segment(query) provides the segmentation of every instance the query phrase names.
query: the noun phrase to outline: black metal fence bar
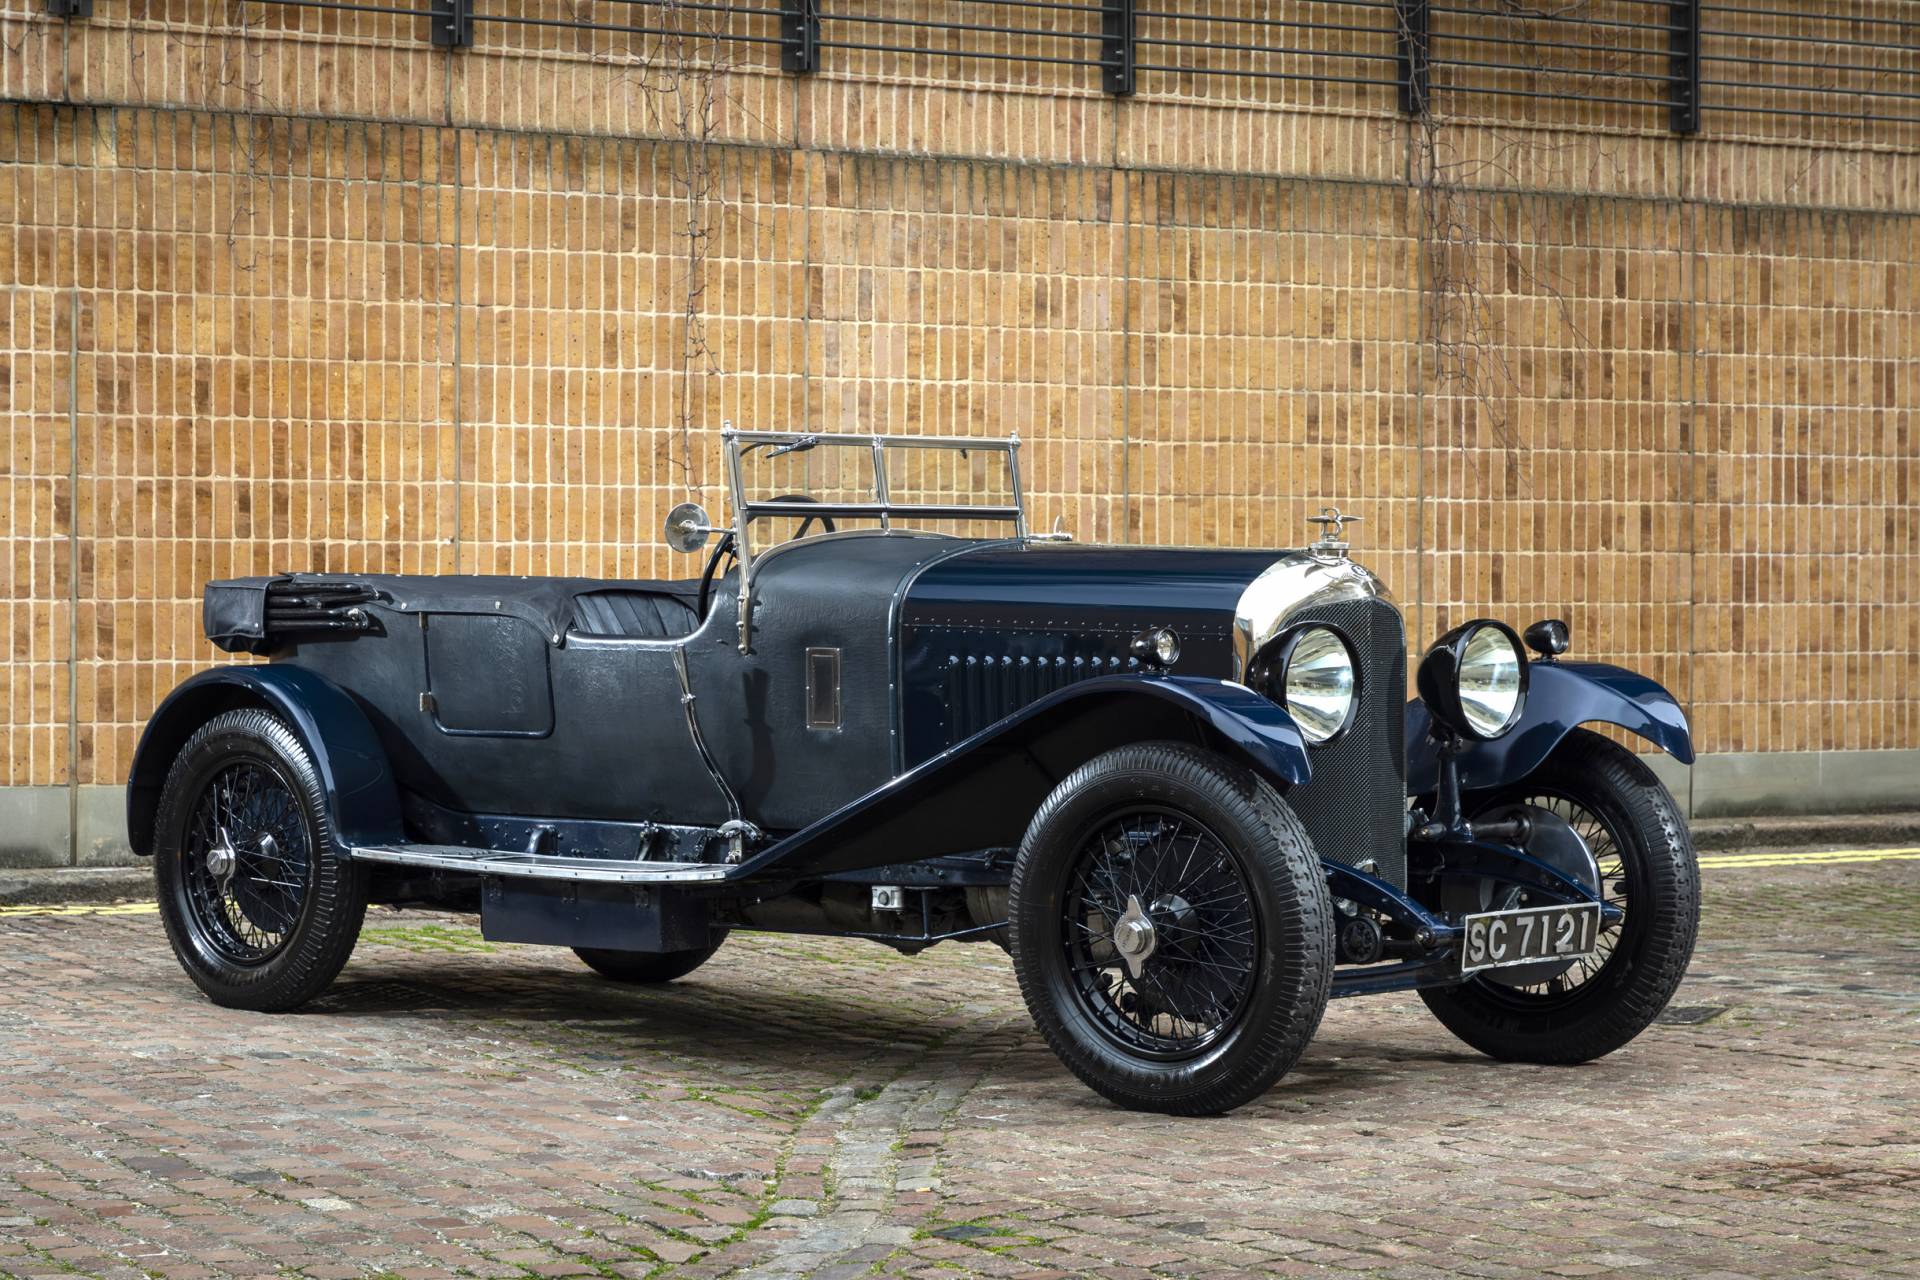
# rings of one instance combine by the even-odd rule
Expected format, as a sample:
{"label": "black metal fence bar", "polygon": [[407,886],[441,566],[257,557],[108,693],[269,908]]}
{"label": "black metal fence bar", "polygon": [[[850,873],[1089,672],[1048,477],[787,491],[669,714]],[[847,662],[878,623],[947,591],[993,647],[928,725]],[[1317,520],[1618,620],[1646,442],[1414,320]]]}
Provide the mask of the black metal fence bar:
{"label": "black metal fence bar", "polygon": [[894,17],[865,14],[834,13],[821,15],[829,21],[928,29],[953,32],[986,33],[1011,36],[1100,41],[1103,37],[1101,33],[1085,31],[1066,31],[1016,27],[1001,27],[988,24],[964,23],[943,23],[931,20]]}
{"label": "black metal fence bar", "polygon": [[1920,126],[1920,116],[1891,116],[1887,115],[1786,108],[1770,106],[1748,106],[1720,103],[1714,103],[1713,111],[1741,114],[1752,114],[1812,119],[1826,119],[1864,123],[1912,124]]}
{"label": "black metal fence bar", "polygon": [[1900,108],[1920,100],[1920,46],[1912,34],[1920,31],[1920,19],[1869,12],[1829,13],[1799,11],[1790,5],[1703,3],[1702,63],[1709,71],[1702,80],[1708,113],[1788,120],[1830,120],[1903,129],[1920,124],[1920,115]]}
{"label": "black metal fence bar", "polygon": [[425,7],[405,7],[359,3],[346,0],[254,0],[258,3],[280,7],[292,7],[367,13],[416,18],[428,18],[434,16],[435,10]]}
{"label": "black metal fence bar", "polygon": [[[1688,133],[1695,124],[1690,111],[1698,93],[1688,52],[1692,41],[1689,4],[1672,0],[1605,0],[1604,4],[1573,3],[1548,11],[1524,11],[1450,4],[1434,6],[1431,64],[1448,73],[1436,89],[1463,104],[1478,98],[1590,103],[1660,111],[1671,129]],[[1626,96],[1642,89],[1645,97]]]}
{"label": "black metal fence bar", "polygon": [[1920,29],[1920,19],[1883,18],[1864,15],[1852,15],[1805,13],[1796,13],[1773,9],[1715,4],[1702,4],[1702,11],[1710,13],[1729,13],[1800,22],[1840,23],[1854,25],[1890,26],[1909,29]]}
{"label": "black metal fence bar", "polygon": [[[1807,12],[1796,0],[1560,0],[1552,7],[1523,8],[1508,0],[1314,0],[1285,5],[1247,0],[1232,12],[1208,12],[1208,0],[704,0],[241,0],[241,4],[424,20],[414,37],[455,49],[475,43],[475,28],[592,32],[644,41],[680,41],[669,55],[706,58],[708,46],[777,51],[764,63],[796,74],[832,68],[837,53],[967,61],[1007,68],[1084,68],[1095,76],[1056,78],[1110,92],[1231,93],[1232,81],[1314,83],[1393,92],[1341,94],[1338,102],[1366,110],[1487,111],[1493,102],[1535,100],[1663,111],[1671,131],[1692,134],[1719,112],[1745,120],[1842,121],[1906,131],[1920,121],[1920,5],[1854,0],[1854,12]],[[48,15],[72,21],[132,5],[132,0],[39,0]],[[843,70],[893,69],[894,63],[846,57]],[[1025,84],[1055,83],[1029,73]]]}
{"label": "black metal fence bar", "polygon": [[1639,54],[1649,56],[1664,56],[1667,50],[1648,47],[1532,39],[1524,37],[1491,35],[1475,32],[1470,37],[1452,33],[1449,38],[1470,43],[1483,43],[1546,50],[1588,52],[1611,54]]}
{"label": "black metal fence bar", "polygon": [[1441,91],[1523,98],[1644,108],[1663,105],[1654,100],[1627,98],[1597,94],[1552,91],[1533,88],[1512,88],[1477,84],[1465,85],[1435,82],[1435,90]]}
{"label": "black metal fence bar", "polygon": [[924,56],[966,58],[1046,65],[1062,65],[1088,67],[1101,67],[1106,65],[1099,59],[1050,56],[975,49],[924,47],[822,39],[818,46],[824,48]]}
{"label": "black metal fence bar", "polygon": [[[694,28],[672,28],[600,23],[569,19],[561,19],[499,14],[476,14],[476,22],[516,26],[672,37],[705,41],[738,42],[753,44],[780,45],[786,43],[781,36],[766,36],[734,32],[707,31]],[[296,0],[262,0],[269,3],[288,3]]]}
{"label": "black metal fence bar", "polygon": [[1264,80],[1296,81],[1368,86],[1395,87],[1399,82],[1394,79],[1328,75],[1308,72],[1283,72],[1258,69],[1218,68],[1141,63],[1137,70],[1161,72],[1200,77],[1241,77]]}
{"label": "black metal fence bar", "polygon": [[1326,23],[1220,15],[1204,17],[1176,12],[1136,10],[1135,17],[1143,19],[1214,23],[1315,31],[1377,35],[1388,34],[1390,29],[1352,24]]}
{"label": "black metal fence bar", "polygon": [[1091,14],[1100,14],[1104,12],[1104,6],[1099,4],[1087,4],[1069,3],[1064,0],[963,0],[963,2],[983,6],[1028,8],[1067,12],[1079,12]]}
{"label": "black metal fence bar", "polygon": [[1531,12],[1521,15],[1498,11],[1435,5],[1431,11],[1436,13],[1494,21],[1540,21],[1596,28],[1635,30],[1665,33],[1673,29],[1673,23],[1649,23],[1584,17],[1568,12]]}
{"label": "black metal fence bar", "polygon": [[[1137,70],[1148,77],[1142,87],[1190,92],[1195,81],[1303,84],[1395,89],[1400,85],[1393,0],[1314,0],[1313,9],[1332,8],[1338,12],[1323,20],[1303,16],[1304,5],[1281,10],[1289,17],[1267,11],[1281,6],[1244,6],[1254,12],[1224,13],[1184,4],[1179,0],[1148,0],[1134,12],[1141,26],[1136,39],[1142,53]],[[1389,64],[1378,69],[1387,74],[1368,74],[1374,64]],[[1373,25],[1366,25],[1366,13],[1379,15]]]}
{"label": "black metal fence bar", "polygon": [[[1854,72],[1871,75],[1920,76],[1920,66],[1908,67],[1887,66],[1878,67],[1865,64],[1817,62],[1784,59],[1772,57],[1703,53],[1701,57],[1702,62],[1799,68],[1838,72]],[[1920,59],[1920,50],[1914,50],[1914,56]]]}
{"label": "black metal fence bar", "polygon": [[1287,55],[1329,58],[1339,60],[1378,60],[1391,62],[1395,60],[1394,53],[1361,51],[1345,52],[1337,50],[1279,46],[1238,46],[1219,42],[1162,38],[1139,37],[1136,42],[1142,46],[1150,46],[1273,55]]}
{"label": "black metal fence bar", "polygon": [[735,16],[781,16],[785,11],[779,8],[759,7],[718,3],[711,0],[606,0],[610,3],[662,8],[675,12],[685,11],[719,13]]}
{"label": "black metal fence bar", "polygon": [[1840,47],[1906,51],[1900,46],[1875,41],[1836,37],[1797,37],[1730,29],[1711,29],[1703,33],[1717,38],[1728,39],[1745,39],[1781,43],[1829,45]]}
{"label": "black metal fence bar", "polygon": [[1811,85],[1761,85],[1744,82],[1708,79],[1702,81],[1704,85],[1750,92],[1798,91],[1807,93],[1882,98],[1899,101],[1920,101],[1920,92],[1912,92],[1843,86]]}
{"label": "black metal fence bar", "polygon": [[1495,62],[1435,57],[1430,62],[1437,67],[1452,67],[1523,72],[1533,74],[1550,74],[1607,79],[1625,79],[1665,83],[1673,83],[1681,78],[1670,73],[1639,72],[1608,68],[1583,68],[1521,63]]}

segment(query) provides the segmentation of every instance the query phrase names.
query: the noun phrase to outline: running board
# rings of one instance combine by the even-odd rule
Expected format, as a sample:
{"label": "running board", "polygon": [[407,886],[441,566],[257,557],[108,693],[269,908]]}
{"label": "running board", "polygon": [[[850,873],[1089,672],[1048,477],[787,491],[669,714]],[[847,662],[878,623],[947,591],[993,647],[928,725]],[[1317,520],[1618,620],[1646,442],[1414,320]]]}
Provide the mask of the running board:
{"label": "running board", "polygon": [[486,876],[507,876],[558,881],[579,881],[634,885],[684,883],[715,883],[727,880],[730,869],[726,864],[662,862],[553,856],[449,845],[401,844],[389,846],[358,846],[347,850],[355,861],[460,872]]}

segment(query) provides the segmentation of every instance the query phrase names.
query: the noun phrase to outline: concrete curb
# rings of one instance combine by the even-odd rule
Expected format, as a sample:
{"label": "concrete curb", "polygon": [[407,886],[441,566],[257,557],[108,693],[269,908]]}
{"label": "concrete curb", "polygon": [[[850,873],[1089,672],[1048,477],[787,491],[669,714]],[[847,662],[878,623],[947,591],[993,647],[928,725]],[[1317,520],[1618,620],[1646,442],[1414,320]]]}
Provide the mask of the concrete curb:
{"label": "concrete curb", "polygon": [[[1701,852],[1754,849],[1833,848],[1888,846],[1920,846],[1920,812],[1701,820],[1691,824],[1695,845]],[[0,870],[0,906],[63,904],[100,904],[153,899],[152,869],[144,861],[136,866],[118,867]]]}
{"label": "concrete curb", "polygon": [[0,870],[0,906],[63,904],[105,904],[117,902],[153,900],[153,875],[150,865],[144,863],[127,867]]}
{"label": "concrete curb", "polygon": [[1739,849],[1824,847],[1831,848],[1920,845],[1920,812],[1892,812],[1801,817],[1757,817],[1696,820],[1690,823],[1696,848],[1701,851],[1722,851]]}

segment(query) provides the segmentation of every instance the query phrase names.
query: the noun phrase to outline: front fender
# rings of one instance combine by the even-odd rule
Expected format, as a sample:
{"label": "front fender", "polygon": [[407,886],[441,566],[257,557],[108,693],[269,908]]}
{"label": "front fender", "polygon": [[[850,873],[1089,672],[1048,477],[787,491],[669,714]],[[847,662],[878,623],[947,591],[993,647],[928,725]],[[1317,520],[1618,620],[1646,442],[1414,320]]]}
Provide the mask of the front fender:
{"label": "front fender", "polygon": [[240,707],[260,707],[281,717],[306,746],[322,781],[335,834],[346,845],[400,840],[402,827],[397,788],[385,752],[364,712],[345,691],[308,669],[284,664],[217,667],[191,677],[168,695],[151,717],[135,753],[127,790],[128,826],[131,848],[145,857],[153,852],[154,824],[166,775],[189,737],[214,716]]}
{"label": "front fender", "polygon": [[[1517,781],[1536,769],[1573,727],[1592,722],[1612,723],[1638,734],[1686,765],[1695,760],[1687,719],[1675,698],[1662,686],[1643,675],[1606,664],[1557,661],[1533,663],[1529,670],[1529,689],[1520,724],[1498,740],[1474,743],[1460,758],[1463,789],[1485,789]],[[1430,734],[1431,716],[1423,702],[1409,702],[1405,713],[1409,795],[1433,793],[1437,785],[1438,749]]]}
{"label": "front fender", "polygon": [[1302,735],[1284,708],[1240,685],[1213,679],[1151,675],[1115,675],[1081,681],[1047,695],[753,856],[733,878],[778,874],[804,877],[983,849],[1016,847],[1045,797],[1075,768],[1108,750],[1134,742],[1168,739],[1201,743],[1242,763],[1283,791],[1312,776]]}

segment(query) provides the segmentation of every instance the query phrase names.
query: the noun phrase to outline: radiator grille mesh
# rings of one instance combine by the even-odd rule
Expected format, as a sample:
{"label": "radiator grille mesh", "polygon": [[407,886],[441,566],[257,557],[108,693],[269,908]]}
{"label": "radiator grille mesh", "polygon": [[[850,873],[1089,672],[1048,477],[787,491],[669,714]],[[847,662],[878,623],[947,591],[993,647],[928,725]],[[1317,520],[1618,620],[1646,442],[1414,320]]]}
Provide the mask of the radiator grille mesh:
{"label": "radiator grille mesh", "polygon": [[1372,857],[1378,864],[1380,877],[1402,887],[1406,884],[1404,705],[1406,698],[1406,656],[1403,624],[1398,610],[1384,600],[1341,601],[1305,609],[1293,620],[1326,622],[1352,638],[1361,666],[1361,705],[1349,730],[1333,743],[1310,750],[1313,779],[1289,793],[1289,802],[1308,830],[1321,856],[1354,866]]}

